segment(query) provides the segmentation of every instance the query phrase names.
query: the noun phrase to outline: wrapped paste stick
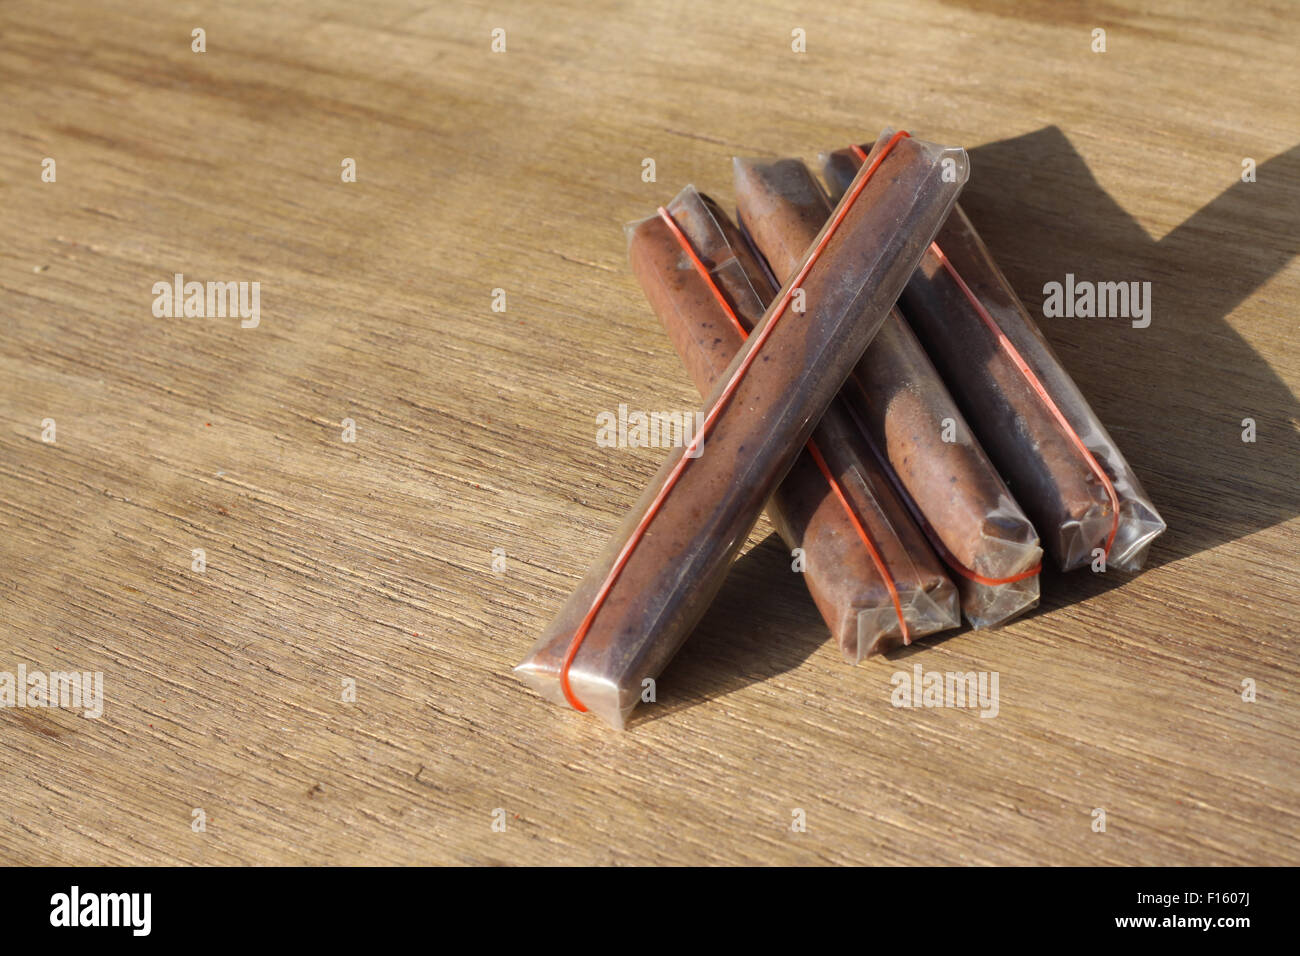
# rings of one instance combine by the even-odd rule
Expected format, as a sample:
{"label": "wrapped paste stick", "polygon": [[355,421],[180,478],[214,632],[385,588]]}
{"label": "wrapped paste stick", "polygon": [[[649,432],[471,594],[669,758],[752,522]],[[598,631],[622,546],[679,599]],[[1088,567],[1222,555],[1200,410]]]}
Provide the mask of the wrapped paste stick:
{"label": "wrapped paste stick", "polygon": [[[814,427],[877,330],[966,180],[966,152],[917,141],[899,132],[860,171],[788,287],[778,295],[710,393],[703,422],[686,448],[670,457],[546,632],[515,671],[542,695],[582,711],[591,710],[618,728],[703,615],[762,509],[810,437]],[[794,286],[803,289],[806,312],[792,312],[790,306]],[[942,175],[956,167],[957,177]]]}
{"label": "wrapped paste stick", "polygon": [[[809,445],[768,502],[767,513],[789,548],[803,550],[805,583],[845,658],[852,662],[961,623],[957,592],[857,430],[855,423],[837,400],[825,411]],[[718,205],[689,185],[659,214],[628,226],[629,258],[641,286],[701,393],[708,396],[777,291],[742,235]]]}
{"label": "wrapped paste stick", "polygon": [[[1139,481],[1011,287],[963,211],[958,207],[951,215],[900,299],[904,314],[948,384],[988,452],[1042,533],[1045,547],[1064,571],[1092,564],[1104,554],[1106,567],[1138,571],[1150,544],[1166,527]],[[825,158],[828,181],[840,180],[856,171],[864,151],[856,146]]]}
{"label": "wrapped paste stick", "polygon": [[[896,309],[887,318],[846,385],[842,398],[928,533],[942,557],[957,575],[965,616],[976,628],[996,626],[1037,605],[1041,556],[1036,532],[983,452],[939,376]],[[741,220],[778,280],[788,276],[830,212],[830,204],[810,170],[799,160],[762,161],[735,159],[736,191]]]}

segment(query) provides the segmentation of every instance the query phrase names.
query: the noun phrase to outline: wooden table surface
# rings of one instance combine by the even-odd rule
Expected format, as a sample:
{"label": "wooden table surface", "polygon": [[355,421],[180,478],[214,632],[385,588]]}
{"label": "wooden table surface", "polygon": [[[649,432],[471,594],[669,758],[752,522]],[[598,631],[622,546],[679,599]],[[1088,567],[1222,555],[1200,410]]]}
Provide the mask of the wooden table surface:
{"label": "wooden table surface", "polygon": [[[1300,720],[1297,715],[1300,297],[1300,26],[1290,4],[956,2],[451,4],[416,1],[13,2],[0,10],[0,670],[103,672],[103,716],[52,708],[0,708],[0,863],[1300,863]],[[886,124],[971,150],[973,175],[963,202],[1035,316],[1045,283],[1065,277],[1153,282],[1153,323],[1045,318],[1044,329],[1170,523],[1142,575],[1046,575],[1039,610],[999,632],[960,631],[854,668],[842,662],[766,518],[707,616],[625,734],[540,700],[510,674],[668,452],[597,447],[594,416],[607,409],[694,409],[700,402],[626,265],[622,228],[693,182],[731,205],[731,155],[803,156],[873,136]],[[1001,711],[894,709],[890,675],[919,663],[927,670],[997,671]],[[153,283],[186,280],[260,283],[260,319],[155,316]]]}

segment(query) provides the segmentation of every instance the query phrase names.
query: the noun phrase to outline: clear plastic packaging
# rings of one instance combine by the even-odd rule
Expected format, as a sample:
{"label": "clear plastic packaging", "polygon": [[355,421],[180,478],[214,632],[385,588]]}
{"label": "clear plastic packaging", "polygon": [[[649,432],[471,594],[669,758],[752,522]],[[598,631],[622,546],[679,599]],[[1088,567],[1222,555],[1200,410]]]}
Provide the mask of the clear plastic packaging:
{"label": "clear plastic packaging", "polygon": [[[940,554],[957,575],[965,616],[977,629],[999,625],[1038,604],[1041,555],[1036,532],[985,455],[932,364],[897,311],[892,310],[840,395],[869,443],[930,536]],[[789,275],[799,255],[830,212],[830,204],[810,170],[798,160],[735,160],[736,191],[741,221],[777,278]]]}
{"label": "clear plastic packaging", "polygon": [[[1063,571],[1093,564],[1097,549],[1106,554],[1106,566],[1132,572],[1141,568],[1150,544],[1166,527],[1139,481],[1007,281],[965,213],[958,207],[951,215],[900,299],[904,314],[970,420],[986,450],[1042,534],[1045,547]],[[839,181],[856,170],[859,160],[851,149],[824,156],[828,181]],[[1027,365],[1033,380],[1020,369],[1017,357]]]}
{"label": "clear plastic packaging", "polygon": [[[905,643],[899,615],[907,625],[907,641],[961,624],[957,591],[838,400],[827,409],[812,437],[816,450],[804,450],[769,502],[766,511],[789,548],[802,550],[805,582],[844,657],[852,663]],[[718,205],[689,185],[666,207],[668,221],[659,215],[628,225],[629,259],[648,299],[701,393],[708,395],[777,291],[742,235]]]}
{"label": "clear plastic packaging", "polygon": [[[705,405],[706,417],[690,446],[669,458],[554,621],[515,671],[544,697],[595,713],[620,729],[653,680],[690,633],[714,596],[764,504],[794,463],[821,417],[887,314],[967,178],[965,150],[950,149],[899,136],[859,173],[789,287],[782,290],[719,380]],[[806,311],[787,322],[795,281],[803,289]],[[957,170],[956,177],[941,176],[941,168]]]}

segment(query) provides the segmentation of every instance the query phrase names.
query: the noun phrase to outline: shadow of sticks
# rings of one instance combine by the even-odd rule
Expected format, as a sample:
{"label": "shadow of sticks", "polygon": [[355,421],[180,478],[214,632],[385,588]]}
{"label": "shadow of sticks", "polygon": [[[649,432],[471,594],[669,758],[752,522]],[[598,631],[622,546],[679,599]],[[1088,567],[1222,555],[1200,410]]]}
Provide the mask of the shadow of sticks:
{"label": "shadow of sticks", "polygon": [[[1226,321],[1234,309],[1300,252],[1300,145],[1258,165],[1255,182],[1236,182],[1167,235],[1156,241],[1103,189],[1061,129],[1049,128],[971,149],[972,178],[960,200],[1000,265],[1137,473],[1170,527],[1152,547],[1147,567],[1173,562],[1300,515],[1300,404],[1268,360]],[[672,701],[653,709],[659,716],[797,667],[827,639],[826,631],[779,538],[773,535],[739,559],[715,603],[666,674],[675,687]],[[1121,319],[1043,319],[1043,285],[1071,274],[1082,280],[1152,282],[1152,323],[1142,330]],[[1039,615],[1131,580],[1131,574],[1046,574]],[[1241,441],[1244,418],[1256,422],[1256,442]],[[906,656],[954,633],[936,635],[898,653]]]}

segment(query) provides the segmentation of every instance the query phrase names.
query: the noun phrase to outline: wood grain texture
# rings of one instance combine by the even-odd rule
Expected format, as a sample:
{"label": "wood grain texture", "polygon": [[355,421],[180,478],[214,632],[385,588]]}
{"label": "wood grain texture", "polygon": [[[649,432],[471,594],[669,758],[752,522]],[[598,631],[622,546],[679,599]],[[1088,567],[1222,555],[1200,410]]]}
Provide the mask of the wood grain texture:
{"label": "wood grain texture", "polygon": [[[103,671],[106,703],[100,720],[53,709],[0,709],[0,861],[24,863],[1300,863],[1300,720],[1297,716],[1298,332],[1300,28],[1290,4],[941,2],[436,4],[413,0],[190,3],[13,1],[0,12],[0,668]],[[1054,319],[1044,327],[1171,525],[1141,576],[1048,575],[1040,610],[1000,632],[961,632],[855,668],[843,664],[765,519],[706,619],[625,735],[538,700],[509,674],[656,468],[664,451],[597,448],[594,421],[601,409],[693,409],[699,402],[627,268],[621,229],[692,182],[730,205],[730,155],[802,155],[872,137],[887,123],[973,150],[966,207],[1035,315],[1044,283],[1065,275],[1154,283],[1153,325]],[[914,666],[1000,673],[1000,715],[891,707],[891,673]],[[153,317],[153,282],[186,279],[261,282],[261,320]],[[1243,156],[1258,160],[1258,182],[1239,182]],[[357,183],[341,183],[342,158],[356,158]],[[492,28],[506,28],[507,52],[490,52]],[[1107,53],[1089,50],[1095,27],[1107,29]],[[1258,442],[1240,441],[1244,417],[1257,420]],[[41,182],[42,158],[57,160],[57,182]],[[791,52],[793,28],[807,30],[807,53]],[[641,181],[642,158],[656,159],[657,183]],[[807,833],[791,831],[792,809],[807,811]],[[206,29],[207,52],[191,52],[193,28]],[[1107,810],[1107,832],[1091,831],[1093,808]],[[494,288],[507,290],[507,312],[490,310]],[[206,550],[206,572],[191,571],[191,549]]]}

